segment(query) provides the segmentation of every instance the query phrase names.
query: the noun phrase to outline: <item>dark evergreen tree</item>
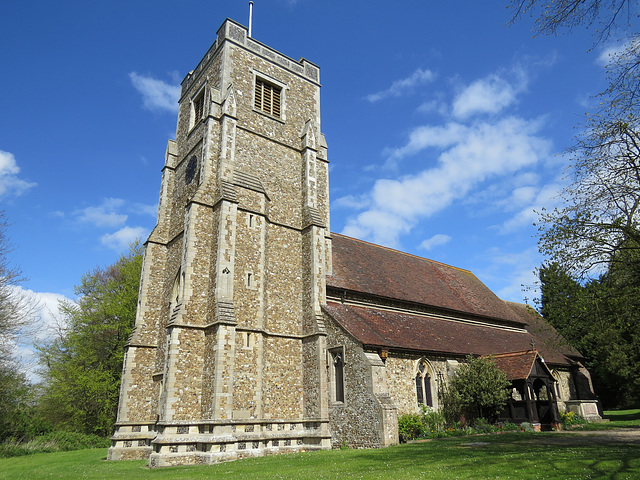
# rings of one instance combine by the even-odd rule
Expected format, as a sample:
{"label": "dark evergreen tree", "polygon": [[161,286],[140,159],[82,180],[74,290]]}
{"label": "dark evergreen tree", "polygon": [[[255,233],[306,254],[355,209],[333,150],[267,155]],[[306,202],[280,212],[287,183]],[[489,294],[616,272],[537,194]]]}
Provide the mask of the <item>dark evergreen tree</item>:
{"label": "dark evergreen tree", "polygon": [[541,291],[541,313],[563,336],[570,343],[584,355],[586,365],[591,373],[595,390],[606,407],[626,407],[638,405],[640,394],[640,284],[636,281],[638,272],[636,261],[616,261],[604,275],[583,284],[573,278],[556,263],[540,269]]}

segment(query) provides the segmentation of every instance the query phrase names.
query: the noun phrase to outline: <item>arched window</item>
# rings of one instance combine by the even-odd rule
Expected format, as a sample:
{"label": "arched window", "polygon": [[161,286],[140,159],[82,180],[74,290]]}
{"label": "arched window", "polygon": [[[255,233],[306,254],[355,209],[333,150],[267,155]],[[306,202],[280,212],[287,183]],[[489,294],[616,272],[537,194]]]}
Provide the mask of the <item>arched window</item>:
{"label": "arched window", "polygon": [[546,382],[541,379],[536,379],[533,384],[533,390],[535,395],[535,399],[539,401],[549,401],[551,393],[549,390],[549,386]]}
{"label": "arched window", "polygon": [[431,407],[434,406],[432,393],[431,378],[427,362],[423,360],[419,362],[415,379],[416,385],[417,403]]}
{"label": "arched window", "polygon": [[330,397],[332,402],[337,403],[345,403],[344,378],[344,347],[338,347],[329,350],[329,362],[330,360],[329,371]]}
{"label": "arched window", "polygon": [[174,280],[170,301],[170,315],[176,307],[181,304],[182,298],[182,275],[180,271],[179,271],[176,276]]}

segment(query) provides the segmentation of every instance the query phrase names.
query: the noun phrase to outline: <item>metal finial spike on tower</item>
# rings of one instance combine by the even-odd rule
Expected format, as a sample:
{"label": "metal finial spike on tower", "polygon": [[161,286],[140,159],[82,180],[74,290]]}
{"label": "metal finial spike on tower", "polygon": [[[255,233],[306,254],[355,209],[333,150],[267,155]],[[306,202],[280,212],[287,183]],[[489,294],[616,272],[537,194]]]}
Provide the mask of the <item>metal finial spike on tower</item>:
{"label": "metal finial spike on tower", "polygon": [[253,5],[254,1],[249,1],[249,25],[248,36],[251,37],[252,37],[252,25]]}

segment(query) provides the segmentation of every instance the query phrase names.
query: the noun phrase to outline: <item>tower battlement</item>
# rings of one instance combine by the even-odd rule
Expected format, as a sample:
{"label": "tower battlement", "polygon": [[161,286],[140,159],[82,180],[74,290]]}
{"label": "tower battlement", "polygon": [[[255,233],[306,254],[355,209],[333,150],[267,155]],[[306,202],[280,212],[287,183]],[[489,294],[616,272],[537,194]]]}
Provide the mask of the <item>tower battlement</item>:
{"label": "tower battlement", "polygon": [[198,64],[195,69],[188,73],[182,81],[182,95],[186,91],[202,72],[206,70],[208,62],[215,56],[216,52],[222,45],[225,40],[232,42],[269,61],[275,62],[279,66],[305,78],[310,81],[315,83],[320,87],[320,70],[318,66],[303,57],[298,62],[286,56],[266,45],[248,36],[248,29],[240,24],[230,19],[226,19],[217,32],[217,36],[215,41]]}

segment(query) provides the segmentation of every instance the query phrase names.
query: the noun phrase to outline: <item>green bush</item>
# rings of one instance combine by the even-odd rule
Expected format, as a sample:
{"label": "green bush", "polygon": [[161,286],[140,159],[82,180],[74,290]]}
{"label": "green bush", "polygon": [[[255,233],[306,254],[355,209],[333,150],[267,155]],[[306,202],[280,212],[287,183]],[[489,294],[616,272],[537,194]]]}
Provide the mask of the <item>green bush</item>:
{"label": "green bush", "polygon": [[533,432],[535,431],[531,423],[527,422],[523,422],[520,424],[520,428],[526,432]]}
{"label": "green bush", "polygon": [[494,360],[490,357],[479,357],[467,356],[465,362],[461,364],[452,378],[448,387],[447,392],[443,394],[445,408],[450,408],[452,412],[446,415],[447,419],[459,411],[467,422],[473,422],[477,419],[482,418],[494,420],[503,409],[511,393],[510,383],[505,373],[498,368]]}
{"label": "green bush", "polygon": [[402,443],[422,437],[425,429],[423,418],[422,414],[413,413],[415,414],[403,414],[398,419],[398,428],[400,440]]}
{"label": "green bush", "polygon": [[428,436],[441,433],[445,430],[446,422],[445,417],[443,413],[435,410],[430,407],[421,404],[421,410],[424,427],[425,435]]}
{"label": "green bush", "polygon": [[30,454],[31,453],[39,453],[32,451],[26,447],[19,444],[14,444],[7,442],[3,442],[5,443],[0,444],[0,458],[4,458],[21,456]]}
{"label": "green bush", "polygon": [[487,419],[481,417],[476,419],[473,424],[473,428],[476,433],[495,433],[498,429],[496,426],[491,424]]}
{"label": "green bush", "polygon": [[560,413],[561,421],[564,429],[569,428],[575,425],[580,425],[589,423],[579,415],[571,411],[566,413]]}
{"label": "green bush", "polygon": [[462,401],[457,390],[453,389],[444,389],[439,391],[439,401],[441,406],[441,410],[447,425],[458,425],[462,428],[464,428],[466,423],[462,409]]}
{"label": "green bush", "polygon": [[86,434],[74,432],[57,431],[59,432],[52,432],[37,438],[36,439],[46,444],[53,443],[62,451],[78,450],[90,448],[106,448],[110,446],[110,439],[93,434]]}
{"label": "green bush", "polygon": [[517,431],[519,430],[519,426],[517,424],[509,422],[507,422],[502,425],[502,431]]}
{"label": "green bush", "polygon": [[458,425],[453,425],[448,427],[443,412],[435,410],[425,405],[421,405],[421,412],[417,413],[401,415],[398,420],[400,441],[405,442],[421,438],[437,438],[447,436],[460,435]]}

